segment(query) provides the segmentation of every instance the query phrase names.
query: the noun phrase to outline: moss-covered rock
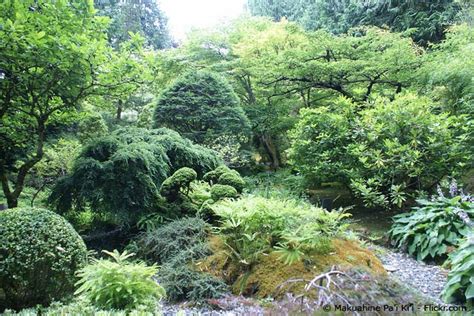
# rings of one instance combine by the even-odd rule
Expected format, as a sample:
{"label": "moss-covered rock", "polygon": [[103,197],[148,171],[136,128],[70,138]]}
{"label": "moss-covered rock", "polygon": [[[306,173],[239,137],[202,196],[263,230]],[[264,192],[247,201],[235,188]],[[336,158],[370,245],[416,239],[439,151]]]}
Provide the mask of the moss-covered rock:
{"label": "moss-covered rock", "polygon": [[[338,239],[332,241],[333,252],[329,254],[314,254],[309,256],[307,260],[296,262],[290,265],[286,264],[279,259],[279,254],[273,252],[267,255],[262,255],[259,261],[247,271],[242,271],[242,268],[234,265],[230,262],[226,253],[228,250],[220,238],[214,237],[209,241],[214,254],[199,262],[197,266],[200,270],[208,272],[223,279],[232,286],[234,294],[252,295],[259,298],[270,297],[278,297],[283,293],[278,293],[277,289],[279,285],[292,278],[297,278],[312,279],[313,277],[326,271],[335,265],[345,268],[353,268],[364,269],[374,275],[385,275],[386,273],[380,260],[370,251],[361,247],[357,242],[353,241]],[[294,294],[302,293],[304,283],[291,289]]]}

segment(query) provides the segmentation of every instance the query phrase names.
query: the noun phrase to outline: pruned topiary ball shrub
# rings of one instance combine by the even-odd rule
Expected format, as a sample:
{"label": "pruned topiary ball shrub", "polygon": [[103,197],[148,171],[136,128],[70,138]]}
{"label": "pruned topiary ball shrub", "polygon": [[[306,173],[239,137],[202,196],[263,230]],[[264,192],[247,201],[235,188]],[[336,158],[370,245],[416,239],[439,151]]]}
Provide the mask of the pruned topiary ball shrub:
{"label": "pruned topiary ball shrub", "polygon": [[212,186],[210,191],[212,200],[217,201],[224,198],[235,198],[239,195],[238,194],[237,190],[233,187],[228,185],[217,184],[213,186]]}
{"label": "pruned topiary ball shrub", "polygon": [[231,169],[224,165],[221,165],[215,169],[204,174],[203,179],[205,181],[211,184],[215,184],[217,183],[220,176],[231,171]]}
{"label": "pruned topiary ball shrub", "polygon": [[245,182],[237,171],[230,171],[222,174],[218,179],[218,184],[227,185],[234,187],[236,189],[238,193],[242,193],[243,190],[245,186]]}
{"label": "pruned topiary ball shrub", "polygon": [[168,178],[163,182],[160,190],[160,194],[164,196],[168,201],[174,201],[178,199],[180,190],[183,189],[189,188],[191,182],[197,179],[197,173],[192,168],[184,167],[177,170],[172,176]]}
{"label": "pruned topiary ball shrub", "polygon": [[86,261],[87,249],[82,239],[70,224],[62,217],[48,210],[28,207],[26,208],[16,208],[0,212],[0,292],[4,292],[4,302],[0,302],[0,309],[9,308],[17,310],[22,308],[34,306],[39,304],[47,305],[54,300],[59,300],[72,293],[76,279],[75,273],[78,269],[82,268]]}

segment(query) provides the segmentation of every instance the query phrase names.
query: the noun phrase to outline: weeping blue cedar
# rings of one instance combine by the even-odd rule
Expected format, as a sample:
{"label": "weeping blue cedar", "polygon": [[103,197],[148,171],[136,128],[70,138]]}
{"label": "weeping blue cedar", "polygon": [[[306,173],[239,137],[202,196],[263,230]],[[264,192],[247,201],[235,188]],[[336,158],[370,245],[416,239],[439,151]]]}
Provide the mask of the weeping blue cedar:
{"label": "weeping blue cedar", "polygon": [[159,211],[161,199],[159,189],[163,181],[177,170],[183,167],[189,167],[195,170],[200,178],[205,173],[215,168],[222,163],[215,152],[195,144],[181,136],[176,132],[165,128],[150,130],[138,128],[122,128],[117,130],[109,136],[97,139],[85,147],[82,152],[76,160],[71,174],[59,180],[52,190],[49,200],[60,212],[82,209],[86,206],[90,206],[93,210],[131,218],[150,211]]}

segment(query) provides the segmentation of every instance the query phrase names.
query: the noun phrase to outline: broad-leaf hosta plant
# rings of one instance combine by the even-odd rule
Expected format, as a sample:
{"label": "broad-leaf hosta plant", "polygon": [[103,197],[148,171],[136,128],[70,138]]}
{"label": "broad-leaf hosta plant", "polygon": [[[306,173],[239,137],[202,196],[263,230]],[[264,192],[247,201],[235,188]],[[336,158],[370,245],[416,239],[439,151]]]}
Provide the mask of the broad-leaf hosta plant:
{"label": "broad-leaf hosta plant", "polygon": [[451,254],[449,259],[451,266],[451,270],[448,276],[448,281],[443,289],[442,296],[445,301],[449,303],[456,302],[465,302],[470,306],[474,306],[474,228],[469,238],[466,239],[456,251]]}
{"label": "broad-leaf hosta plant", "polygon": [[467,222],[474,219],[474,204],[471,196],[462,194],[462,191],[458,192],[453,181],[450,190],[450,196],[445,196],[439,188],[438,195],[430,200],[426,199],[421,199],[417,200],[419,206],[415,207],[412,212],[394,216],[394,223],[389,233],[392,241],[396,247],[402,248],[406,246],[409,254],[416,256],[417,260],[433,259],[442,258],[446,256],[450,247],[456,247],[462,239],[468,236],[471,231]]}

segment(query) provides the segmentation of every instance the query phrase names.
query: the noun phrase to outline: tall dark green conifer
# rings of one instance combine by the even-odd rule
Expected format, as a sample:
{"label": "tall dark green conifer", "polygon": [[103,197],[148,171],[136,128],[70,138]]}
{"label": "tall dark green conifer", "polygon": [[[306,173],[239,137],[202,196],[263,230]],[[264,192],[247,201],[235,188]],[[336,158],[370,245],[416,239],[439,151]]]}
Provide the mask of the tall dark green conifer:
{"label": "tall dark green conifer", "polygon": [[158,49],[170,47],[172,42],[168,31],[166,16],[160,8],[157,0],[95,0],[95,6],[99,11],[99,15],[109,16],[112,20],[108,33],[109,40],[113,46],[117,46],[121,43],[129,39],[129,32],[139,33],[146,38],[146,45]]}

